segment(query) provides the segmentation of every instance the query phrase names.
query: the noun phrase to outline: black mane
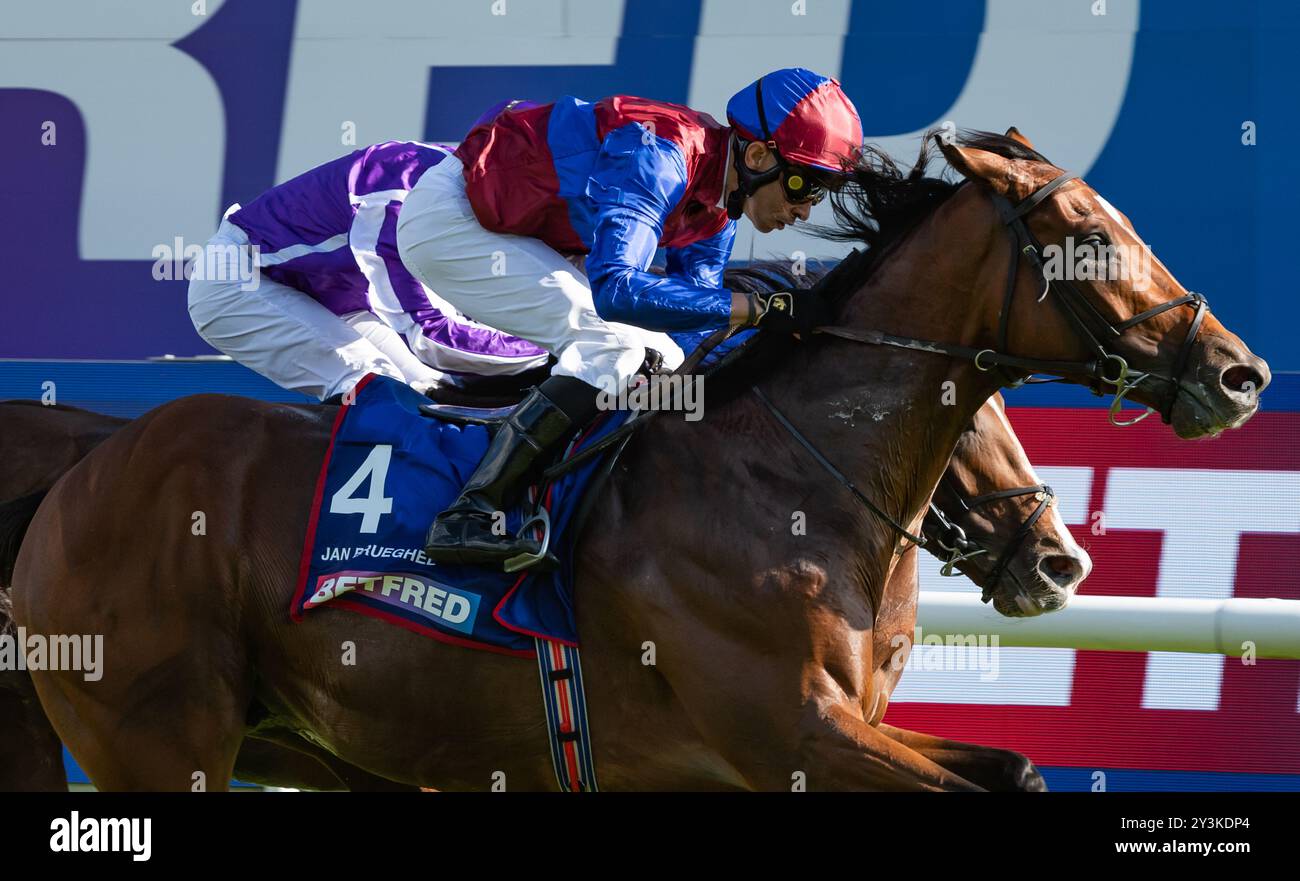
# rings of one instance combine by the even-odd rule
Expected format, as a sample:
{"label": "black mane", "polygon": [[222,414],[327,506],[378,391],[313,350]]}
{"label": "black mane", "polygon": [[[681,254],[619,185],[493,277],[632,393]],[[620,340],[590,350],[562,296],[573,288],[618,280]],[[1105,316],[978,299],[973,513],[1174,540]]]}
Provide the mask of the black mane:
{"label": "black mane", "polygon": [[[833,272],[825,280],[821,294],[838,307],[856,287],[871,274],[882,257],[953,195],[965,181],[928,176],[929,165],[935,157],[938,134],[933,130],[924,136],[919,154],[911,168],[905,171],[884,151],[872,145],[865,145],[849,168],[849,182],[829,196],[835,219],[834,226],[811,226],[809,233],[826,240],[860,242],[865,246],[865,255],[860,265],[854,265],[846,273]],[[1014,159],[1047,162],[1040,154],[1011,137],[983,131],[965,130],[954,136],[955,143]]]}
{"label": "black mane", "polygon": [[[785,289],[815,289],[838,315],[850,295],[862,286],[887,254],[945,202],[966,182],[926,175],[931,162],[935,157],[937,132],[926,133],[916,162],[906,171],[880,148],[866,144],[848,167],[848,182],[829,196],[836,224],[808,227],[810,234],[827,240],[857,242],[863,245],[831,268],[815,267],[803,273],[796,273],[790,261],[769,260],[726,270],[723,286],[736,291],[757,292]],[[760,334],[751,342],[731,353],[709,373],[711,400],[726,400],[751,386],[802,346],[816,344]],[[1048,162],[1041,154],[1010,137],[990,132],[965,130],[954,136],[955,143],[1014,159]]]}

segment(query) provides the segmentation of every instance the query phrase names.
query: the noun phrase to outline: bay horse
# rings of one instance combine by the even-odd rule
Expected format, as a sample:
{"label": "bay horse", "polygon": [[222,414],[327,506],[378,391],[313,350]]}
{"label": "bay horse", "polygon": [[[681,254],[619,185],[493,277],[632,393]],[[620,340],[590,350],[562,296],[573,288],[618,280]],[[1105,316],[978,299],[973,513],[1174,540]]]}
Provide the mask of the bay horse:
{"label": "bay horse", "polygon": [[[934,505],[923,523],[926,549],[942,558],[955,551],[950,534],[956,528],[965,538],[965,558],[958,563],[999,607],[1023,610],[1026,600],[1044,608],[1061,608],[1091,569],[1091,560],[1073,540],[1054,508],[1043,518],[1041,501],[1024,510],[1025,497],[1042,485],[1006,419],[1001,395],[995,394],[980,410],[959,439],[944,480],[968,499],[996,496],[996,503],[981,515],[959,498],[946,510]],[[0,461],[19,466],[0,469],[0,525],[35,511],[32,499],[45,493],[68,469],[127,421],[70,407],[47,407],[31,401],[0,402]],[[0,791],[57,791],[66,789],[61,746],[37,699],[26,671],[0,672],[0,719]],[[278,742],[246,736],[236,757],[235,776],[244,781],[296,789],[411,790],[353,767],[294,734],[284,734]],[[913,746],[946,768],[989,789],[1040,789],[1041,777],[1027,758],[1015,752],[947,741],[940,748],[930,736],[890,727],[890,736]],[[894,572],[886,587],[875,626],[890,629],[889,645],[910,641],[915,625],[917,590],[916,568],[910,556]],[[760,278],[764,285],[776,280],[791,286],[810,286],[821,274],[795,275],[782,266],[764,266],[759,276],[729,273],[727,282],[735,288]],[[27,521],[0,526],[0,541],[14,544],[10,555],[0,555],[0,571],[10,567]],[[905,658],[882,671],[879,687],[887,699],[897,684]],[[971,566],[973,548],[984,551],[984,560],[1009,557],[999,577],[990,566]],[[0,634],[8,630],[7,596],[0,592]]]}
{"label": "bay horse", "polygon": [[[23,531],[50,487],[90,451],[128,421],[57,404],[46,404],[36,401],[0,402],[0,434],[3,438],[3,452],[0,456],[0,588],[6,588],[12,581],[13,568]],[[0,791],[66,789],[61,744],[40,705],[29,675],[23,670],[0,670]],[[9,595],[0,590],[0,635],[10,631]]]}
{"label": "bay horse", "polygon": [[[1141,248],[1140,239],[1087,187],[1015,138],[968,132],[937,144],[966,185],[924,176],[930,138],[910,174],[868,149],[834,204],[842,227],[870,247],[837,266],[818,287],[837,313],[837,323],[798,345],[759,338],[745,360],[711,378],[708,414],[698,422],[656,419],[636,437],[600,498],[579,556],[576,609],[599,786],[608,789],[979,789],[879,728],[885,707],[875,674],[894,654],[875,623],[884,587],[899,564],[899,528],[914,533],[963,429],[997,388],[1039,370],[1155,408],[1182,438],[1213,436],[1250,418],[1269,379],[1268,369],[1156,260],[1150,285],[1099,280],[1067,287],[1042,276],[1035,243],[1095,235]],[[15,619],[37,634],[103,634],[107,657],[103,679],[89,683],[76,671],[34,671],[33,682],[55,728],[99,788],[160,790],[223,787],[249,725],[289,730],[379,777],[441,789],[554,789],[535,670],[513,657],[465,651],[368,618],[326,608],[292,626],[285,615],[329,421],[323,414],[227,396],[197,395],[160,407],[111,436],[59,481],[39,508],[19,551],[13,589]],[[841,418],[845,400],[872,408],[870,421]],[[190,531],[199,511],[206,515],[206,535]],[[808,528],[798,535],[789,524],[801,511]],[[345,643],[355,649],[354,664],[343,663]]]}

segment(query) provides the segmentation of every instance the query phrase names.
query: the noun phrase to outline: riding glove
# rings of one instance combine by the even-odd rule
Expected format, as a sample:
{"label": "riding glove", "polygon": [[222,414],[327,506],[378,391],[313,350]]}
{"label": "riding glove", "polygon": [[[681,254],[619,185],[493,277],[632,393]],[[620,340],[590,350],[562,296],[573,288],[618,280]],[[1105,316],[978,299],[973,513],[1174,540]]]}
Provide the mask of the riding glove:
{"label": "riding glove", "polygon": [[831,323],[833,319],[831,309],[819,295],[811,290],[788,290],[755,295],[758,315],[755,323],[759,328],[782,334],[810,335],[814,329]]}

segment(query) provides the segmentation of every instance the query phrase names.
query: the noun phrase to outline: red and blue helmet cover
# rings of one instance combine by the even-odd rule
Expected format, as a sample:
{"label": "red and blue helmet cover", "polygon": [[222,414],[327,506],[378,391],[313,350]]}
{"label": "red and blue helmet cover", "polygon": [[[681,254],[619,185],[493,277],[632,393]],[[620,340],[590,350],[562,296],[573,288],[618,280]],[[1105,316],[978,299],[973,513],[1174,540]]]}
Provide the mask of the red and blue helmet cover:
{"label": "red and blue helmet cover", "polygon": [[[802,68],[785,68],[762,77],[763,106],[769,133],[786,162],[840,172],[843,159],[853,156],[863,141],[861,121],[856,109],[836,79]],[[735,94],[727,104],[727,117],[733,128],[745,140],[761,142],[765,140],[757,106],[758,81]]]}

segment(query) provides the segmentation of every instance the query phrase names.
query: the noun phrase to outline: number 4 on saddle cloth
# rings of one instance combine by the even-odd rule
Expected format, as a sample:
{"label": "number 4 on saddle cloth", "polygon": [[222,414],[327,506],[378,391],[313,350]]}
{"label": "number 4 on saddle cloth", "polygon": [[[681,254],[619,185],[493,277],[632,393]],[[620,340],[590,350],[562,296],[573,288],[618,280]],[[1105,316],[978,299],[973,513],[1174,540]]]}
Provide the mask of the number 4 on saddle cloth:
{"label": "number 4 on saddle cloth", "polygon": [[[322,605],[346,608],[446,642],[524,657],[533,657],[535,637],[577,646],[573,601],[575,513],[604,456],[594,455],[547,486],[543,504],[550,514],[550,545],[561,565],[552,571],[497,572],[479,567],[432,563],[422,552],[428,522],[454,500],[486,450],[490,437],[487,425],[444,421],[421,414],[428,399],[397,380],[372,374],[358,384],[353,404],[341,406],[316,488],[291,613],[293,620]],[[627,420],[628,412],[610,412],[570,446],[567,457],[599,440]],[[506,513],[504,528],[514,534],[522,528],[528,512],[523,503]]]}

